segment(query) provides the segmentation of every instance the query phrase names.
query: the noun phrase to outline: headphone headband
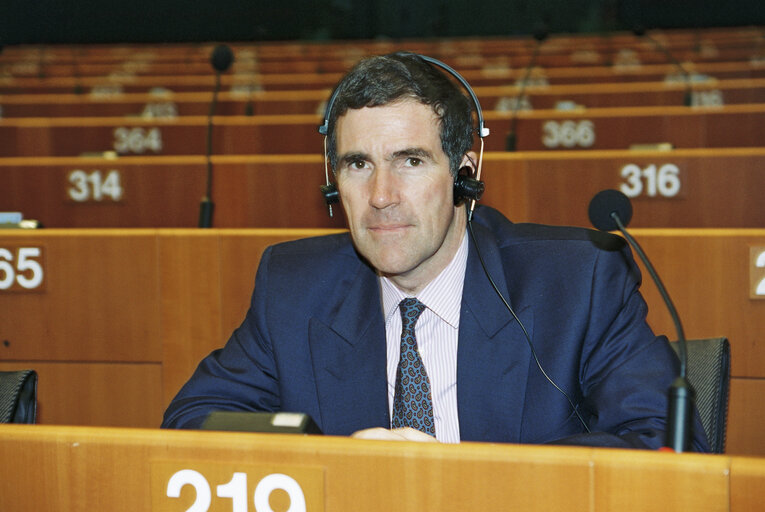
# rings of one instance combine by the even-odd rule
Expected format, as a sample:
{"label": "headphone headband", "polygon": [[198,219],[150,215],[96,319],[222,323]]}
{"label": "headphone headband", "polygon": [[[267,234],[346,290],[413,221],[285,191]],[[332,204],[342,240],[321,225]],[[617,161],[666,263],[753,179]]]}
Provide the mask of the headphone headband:
{"label": "headphone headband", "polygon": [[[473,102],[476,110],[478,121],[478,128],[477,133],[480,139],[489,135],[489,129],[485,127],[484,120],[481,107],[476,95],[465,79],[454,69],[441,61],[431,57],[419,54],[412,54],[427,62],[443,69],[456,79],[464,88],[467,91]],[[339,92],[339,86],[333,92],[328,101],[325,111],[323,122],[318,128],[319,133],[326,136],[328,132],[329,118],[336,98]]]}
{"label": "headphone headband", "polygon": [[[477,200],[479,200],[484,190],[484,183],[480,181],[484,142],[483,138],[489,135],[489,129],[484,126],[484,120],[480,104],[474,92],[465,79],[455,70],[439,60],[419,54],[411,54],[421,59],[444,70],[461,83],[470,96],[475,106],[478,122],[477,132],[481,141],[480,154],[474,178],[461,172],[464,168],[460,169],[455,177],[454,186],[454,196],[455,204],[464,199],[470,200],[470,206],[468,210],[468,221],[472,220],[472,214]],[[324,135],[324,160],[326,185],[321,186],[321,191],[327,205],[329,216],[333,217],[332,204],[339,202],[340,196],[336,186],[330,182],[327,149],[327,139],[329,123],[329,119],[334,103],[339,92],[339,87],[336,87],[327,103],[323,123],[318,128],[319,133]]]}

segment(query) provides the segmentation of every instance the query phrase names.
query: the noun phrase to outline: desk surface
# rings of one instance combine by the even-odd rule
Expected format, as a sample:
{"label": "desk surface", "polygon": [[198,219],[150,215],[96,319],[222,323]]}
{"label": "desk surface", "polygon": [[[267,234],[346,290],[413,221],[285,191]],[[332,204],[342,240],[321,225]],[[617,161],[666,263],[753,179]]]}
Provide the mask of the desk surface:
{"label": "desk surface", "polygon": [[[107,510],[186,510],[196,498],[210,492],[210,510],[262,510],[382,511],[395,510],[683,510],[705,511],[754,510],[764,498],[765,459],[588,448],[470,443],[451,445],[366,441],[335,437],[173,431],[104,428],[0,425],[0,459],[5,470],[0,481],[0,507],[4,510]],[[179,498],[167,497],[170,479],[180,488]],[[271,507],[252,506],[265,494]],[[233,502],[222,495],[242,496],[241,503]],[[305,499],[306,508],[298,507],[300,495]]]}

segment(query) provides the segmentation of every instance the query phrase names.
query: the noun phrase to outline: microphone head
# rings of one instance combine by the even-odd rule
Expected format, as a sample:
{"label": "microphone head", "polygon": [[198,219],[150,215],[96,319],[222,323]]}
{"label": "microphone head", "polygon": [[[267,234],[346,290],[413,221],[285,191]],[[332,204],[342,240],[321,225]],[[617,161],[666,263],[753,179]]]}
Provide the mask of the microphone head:
{"label": "microphone head", "polygon": [[641,25],[635,25],[632,30],[633,34],[638,37],[643,37],[641,36],[645,35],[646,31],[645,27]]}
{"label": "microphone head", "polygon": [[548,35],[549,35],[547,27],[545,24],[539,24],[535,26],[533,32],[533,36],[536,41],[540,43],[547,39]]}
{"label": "microphone head", "polygon": [[612,216],[612,212],[617,215],[625,227],[629,224],[633,212],[631,203],[628,197],[620,191],[612,189],[607,189],[596,194],[590,202],[588,212],[590,221],[594,227],[602,231],[613,231],[619,228]]}
{"label": "microphone head", "polygon": [[210,59],[211,64],[217,72],[225,72],[231,65],[234,59],[234,55],[229,45],[221,44],[216,46],[211,54]]}

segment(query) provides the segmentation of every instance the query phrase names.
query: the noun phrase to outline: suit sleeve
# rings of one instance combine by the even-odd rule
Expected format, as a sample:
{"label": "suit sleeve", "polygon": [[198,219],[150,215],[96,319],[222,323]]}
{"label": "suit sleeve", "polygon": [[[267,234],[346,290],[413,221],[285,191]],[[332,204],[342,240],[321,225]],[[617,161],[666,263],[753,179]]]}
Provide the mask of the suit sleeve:
{"label": "suit sleeve", "polygon": [[[583,347],[579,378],[583,397],[583,409],[589,418],[589,426],[592,433],[579,435],[559,441],[568,444],[583,444],[603,446],[648,448],[655,449],[663,446],[665,438],[668,388],[680,369],[677,358],[664,336],[655,336],[646,321],[647,306],[639,291],[640,273],[626,247],[621,251],[599,251],[593,271],[589,310],[590,322]],[[693,428],[692,451],[706,452],[710,449],[696,411]]]}
{"label": "suit sleeve", "polygon": [[181,389],[166,410],[162,424],[162,428],[199,428],[209,413],[216,410],[235,411],[273,411],[279,408],[279,398],[276,367],[271,343],[265,321],[266,298],[268,291],[268,269],[271,256],[271,247],[263,253],[256,277],[255,288],[245,320],[233,333],[224,347],[213,352],[203,359],[190,379]]}

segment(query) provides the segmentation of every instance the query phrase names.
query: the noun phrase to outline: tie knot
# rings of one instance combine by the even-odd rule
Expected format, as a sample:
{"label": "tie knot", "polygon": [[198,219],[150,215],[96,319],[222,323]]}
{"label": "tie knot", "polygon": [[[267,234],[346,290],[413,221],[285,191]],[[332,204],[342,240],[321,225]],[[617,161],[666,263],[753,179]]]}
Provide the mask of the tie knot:
{"label": "tie knot", "polygon": [[413,326],[416,322],[421,313],[425,310],[426,306],[417,299],[409,297],[402,300],[399,304],[399,308],[401,312],[402,322],[404,328]]}

